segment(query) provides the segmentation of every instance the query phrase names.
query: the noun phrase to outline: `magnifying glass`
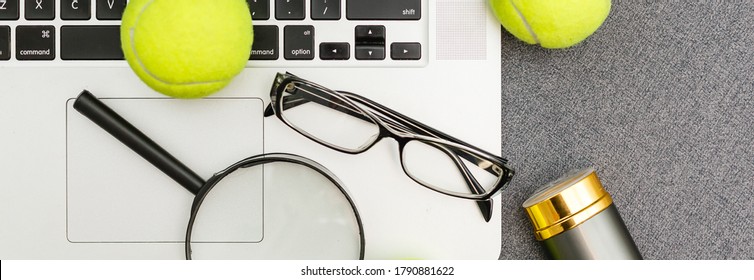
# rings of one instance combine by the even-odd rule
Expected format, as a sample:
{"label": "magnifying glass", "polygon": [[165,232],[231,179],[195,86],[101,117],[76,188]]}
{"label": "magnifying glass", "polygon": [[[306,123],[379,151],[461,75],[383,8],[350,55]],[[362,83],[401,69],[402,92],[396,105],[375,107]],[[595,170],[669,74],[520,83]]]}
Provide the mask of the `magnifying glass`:
{"label": "magnifying glass", "polygon": [[[216,173],[206,181],[178,160],[89,92],[84,90],[73,103],[74,108],[195,195],[190,211],[185,240],[185,259],[200,258],[207,259],[247,258],[256,259],[364,259],[365,243],[362,222],[356,207],[347,190],[334,174],[316,162],[300,156],[281,153],[258,155],[243,159]],[[233,207],[249,202],[237,197],[222,195],[223,189],[242,188],[247,187],[262,187],[264,196],[261,217],[246,218],[250,214],[242,207]],[[244,225],[257,223],[261,233],[256,240],[249,241],[239,241],[248,229]],[[198,236],[210,232],[227,237],[224,241],[208,240]],[[216,227],[225,220],[230,226],[219,231]]]}

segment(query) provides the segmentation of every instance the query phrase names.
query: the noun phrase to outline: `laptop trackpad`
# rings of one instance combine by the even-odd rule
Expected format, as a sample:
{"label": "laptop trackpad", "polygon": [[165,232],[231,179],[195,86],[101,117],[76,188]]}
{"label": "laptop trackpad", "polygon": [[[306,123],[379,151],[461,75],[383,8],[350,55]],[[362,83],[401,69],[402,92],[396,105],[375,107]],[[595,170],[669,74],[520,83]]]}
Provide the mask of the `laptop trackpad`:
{"label": "laptop trackpad", "polygon": [[[72,242],[183,242],[193,195],[127,147],[72,108],[73,100],[67,103],[67,238]],[[204,179],[244,158],[263,153],[263,102],[259,99],[213,99],[191,100],[163,99],[101,99],[105,103]],[[223,221],[223,223],[194,229],[194,240],[214,242],[259,242],[262,238],[262,176],[251,176],[259,179],[238,187],[234,186],[215,191],[205,200],[200,218],[206,221]],[[236,201],[236,205],[218,205],[214,201]],[[245,213],[242,215],[229,215],[226,209],[233,209],[233,213]]]}

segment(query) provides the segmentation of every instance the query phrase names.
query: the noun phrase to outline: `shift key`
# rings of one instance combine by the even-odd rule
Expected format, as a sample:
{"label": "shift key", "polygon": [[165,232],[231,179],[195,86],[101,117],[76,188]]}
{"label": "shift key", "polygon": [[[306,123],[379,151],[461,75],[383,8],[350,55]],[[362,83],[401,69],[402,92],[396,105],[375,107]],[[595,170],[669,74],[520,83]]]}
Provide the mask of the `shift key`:
{"label": "shift key", "polygon": [[382,0],[378,1],[370,0],[347,0],[346,5],[346,17],[350,20],[417,20],[421,19],[421,0]]}
{"label": "shift key", "polygon": [[55,30],[54,26],[16,26],[16,58],[19,60],[55,60]]}

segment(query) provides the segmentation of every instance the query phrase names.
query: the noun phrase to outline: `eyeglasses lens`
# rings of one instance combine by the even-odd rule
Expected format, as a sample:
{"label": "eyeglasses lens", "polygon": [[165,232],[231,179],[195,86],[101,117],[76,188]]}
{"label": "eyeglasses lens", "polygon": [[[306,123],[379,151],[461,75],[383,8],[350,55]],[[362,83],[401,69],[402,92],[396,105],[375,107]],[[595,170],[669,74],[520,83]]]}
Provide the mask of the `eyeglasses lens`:
{"label": "eyeglasses lens", "polygon": [[[426,186],[443,192],[452,193],[468,197],[475,196],[479,196],[492,190],[498,181],[499,177],[476,165],[458,155],[457,150],[453,151],[448,148],[441,145],[429,142],[415,141],[410,141],[405,146],[403,150],[402,158],[404,169],[409,176],[416,181]],[[467,180],[474,180],[478,183],[477,188],[474,188],[474,183],[470,184]],[[472,154],[465,152],[466,157],[476,157]],[[468,174],[471,178],[466,179]]]}
{"label": "eyeglasses lens", "polygon": [[[373,142],[379,133],[379,126],[363,113],[361,109],[339,98],[329,95],[323,90],[303,85],[287,86],[287,90],[281,97],[281,104],[299,104],[295,106],[290,106],[281,111],[281,116],[295,129],[319,141],[333,146],[341,150],[356,152],[362,150]],[[300,102],[303,98],[310,102]]]}

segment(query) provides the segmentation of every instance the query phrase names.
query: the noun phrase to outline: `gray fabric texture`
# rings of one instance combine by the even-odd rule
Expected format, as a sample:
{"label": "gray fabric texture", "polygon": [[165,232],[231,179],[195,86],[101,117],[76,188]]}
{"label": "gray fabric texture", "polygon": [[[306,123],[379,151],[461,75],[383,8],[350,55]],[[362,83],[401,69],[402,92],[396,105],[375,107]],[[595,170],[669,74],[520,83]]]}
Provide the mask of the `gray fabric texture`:
{"label": "gray fabric texture", "polygon": [[501,259],[546,259],[543,249],[534,238],[531,225],[521,205],[534,190],[572,169],[594,165],[604,186],[611,195],[640,251],[646,259],[754,259],[754,1],[614,1],[610,15],[598,31],[579,45],[563,50],[550,50],[522,43],[504,30],[502,36],[502,95],[503,156],[509,159],[518,173],[511,184],[501,195],[503,216]]}

